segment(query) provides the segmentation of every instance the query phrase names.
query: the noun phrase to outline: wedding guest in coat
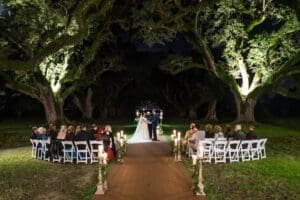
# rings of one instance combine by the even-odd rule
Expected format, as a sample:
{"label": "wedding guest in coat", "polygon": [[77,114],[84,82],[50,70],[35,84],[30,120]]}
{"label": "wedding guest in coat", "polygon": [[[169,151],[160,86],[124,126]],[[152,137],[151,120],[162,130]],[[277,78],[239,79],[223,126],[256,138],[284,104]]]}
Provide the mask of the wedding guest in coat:
{"label": "wedding guest in coat", "polygon": [[96,124],[92,124],[92,129],[90,130],[88,139],[91,140],[95,140],[96,138],[98,128]]}
{"label": "wedding guest in coat", "polygon": [[56,126],[54,123],[50,123],[52,124],[49,124],[49,130],[48,135],[50,138],[50,159],[52,160],[54,158],[58,158],[58,154],[59,150],[58,148],[58,144],[56,140],[57,137]]}
{"label": "wedding guest in coat", "polygon": [[36,140],[38,136],[38,132],[37,129],[39,129],[35,126],[33,126],[32,129],[32,133],[30,138],[34,140],[35,138]]}
{"label": "wedding guest in coat", "polygon": [[235,125],[234,134],[234,140],[244,140],[246,138],[244,132],[243,133],[241,124],[237,124]]}
{"label": "wedding guest in coat", "polygon": [[257,136],[255,130],[255,126],[253,125],[249,125],[249,131],[246,136],[247,141],[248,140],[252,140],[257,139]]}
{"label": "wedding guest in coat", "polygon": [[215,125],[214,128],[214,138],[216,139],[220,138],[224,138],[224,135],[222,131],[222,127],[219,125]]}
{"label": "wedding guest in coat", "polygon": [[228,140],[232,140],[234,137],[234,132],[232,130],[232,126],[228,124],[225,126],[225,130],[226,130],[224,135]]}
{"label": "wedding guest in coat", "polygon": [[[87,141],[89,137],[89,134],[87,133],[87,129],[85,125],[81,125],[80,127],[81,127],[79,132],[77,132],[77,134],[75,136],[75,140],[80,141]],[[78,131],[77,129],[76,131]]]}
{"label": "wedding guest in coat", "polygon": [[70,126],[67,128],[67,132],[66,135],[65,140],[72,141],[74,140],[75,136],[75,127],[74,126]]}
{"label": "wedding guest in coat", "polygon": [[211,124],[206,124],[204,128],[205,132],[205,138],[214,138],[213,127]]}

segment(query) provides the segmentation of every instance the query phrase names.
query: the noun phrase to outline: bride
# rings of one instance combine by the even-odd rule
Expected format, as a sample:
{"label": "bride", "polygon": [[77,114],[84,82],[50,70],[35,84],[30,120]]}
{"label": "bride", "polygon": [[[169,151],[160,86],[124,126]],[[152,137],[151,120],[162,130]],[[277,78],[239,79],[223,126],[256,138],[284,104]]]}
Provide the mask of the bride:
{"label": "bride", "polygon": [[128,142],[129,143],[142,143],[151,142],[151,139],[149,137],[148,123],[150,123],[146,118],[144,113],[140,118],[137,126],[133,136],[132,137]]}

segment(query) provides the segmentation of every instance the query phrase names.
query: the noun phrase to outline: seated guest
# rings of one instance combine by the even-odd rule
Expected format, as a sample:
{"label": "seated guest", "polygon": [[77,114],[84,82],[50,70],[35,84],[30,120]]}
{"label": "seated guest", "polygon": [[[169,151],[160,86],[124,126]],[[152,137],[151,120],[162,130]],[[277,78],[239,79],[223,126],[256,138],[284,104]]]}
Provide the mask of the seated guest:
{"label": "seated guest", "polygon": [[206,124],[204,130],[205,128],[205,138],[214,138],[213,128],[211,124]]}
{"label": "seated guest", "polygon": [[62,125],[57,137],[58,140],[64,140],[66,136],[67,130],[67,126],[66,125]]}
{"label": "seated guest", "polygon": [[221,126],[219,125],[215,125],[214,128],[214,138],[216,139],[220,138],[224,138],[224,137]]}
{"label": "seated guest", "polygon": [[234,137],[234,131],[233,133],[231,125],[227,124],[225,127],[226,131],[225,132],[225,136],[228,140],[232,140]]}
{"label": "seated guest", "polygon": [[255,126],[253,125],[249,125],[249,131],[246,136],[246,139],[250,140],[257,139],[257,136],[255,130]]}
{"label": "seated guest", "polygon": [[193,127],[192,135],[189,139],[189,144],[188,148],[192,148],[195,151],[197,151],[197,147],[198,147],[199,140],[204,140],[205,138],[205,133],[204,131],[200,131],[199,129],[199,125],[195,124],[194,129]]}
{"label": "seated guest", "polygon": [[110,125],[106,125],[105,128],[102,138],[104,147],[104,151],[107,152],[108,158],[108,160],[113,160],[116,155],[116,151],[114,141],[114,135],[113,137],[112,129]]}
{"label": "seated guest", "polygon": [[96,135],[96,139],[97,141],[101,141],[102,140],[102,136],[104,132],[104,129],[102,127],[98,127],[97,134]]}
{"label": "seated guest", "polygon": [[66,135],[65,140],[72,141],[74,140],[75,136],[75,130],[74,126],[69,126],[67,130],[67,131]]}
{"label": "seated guest", "polygon": [[95,140],[96,138],[96,136],[98,128],[96,124],[92,124],[92,128],[90,132],[89,133],[89,140]]}
{"label": "seated guest", "polygon": [[39,127],[37,130],[37,139],[42,140],[48,140],[47,134],[46,133],[46,129],[43,127]]}
{"label": "seated guest", "polygon": [[37,139],[38,133],[37,129],[39,129],[35,126],[33,127],[32,128],[32,133],[30,138],[34,140],[35,139]]}
{"label": "seated guest", "polygon": [[234,140],[244,140],[245,139],[245,135],[242,131],[242,129],[241,124],[237,124],[235,125],[234,134]]}
{"label": "seated guest", "polygon": [[[77,134],[75,136],[75,140],[81,141],[88,140],[89,136],[88,132],[87,134],[87,129],[85,125],[82,125],[79,132],[77,132]],[[78,131],[77,129],[76,131]]]}
{"label": "seated guest", "polygon": [[195,123],[191,123],[189,126],[189,130],[187,130],[183,141],[183,145],[185,148],[187,144],[189,139],[192,135],[194,126],[195,126]]}
{"label": "seated guest", "polygon": [[79,125],[77,127],[76,125],[75,133],[75,137],[81,130],[81,126]]}

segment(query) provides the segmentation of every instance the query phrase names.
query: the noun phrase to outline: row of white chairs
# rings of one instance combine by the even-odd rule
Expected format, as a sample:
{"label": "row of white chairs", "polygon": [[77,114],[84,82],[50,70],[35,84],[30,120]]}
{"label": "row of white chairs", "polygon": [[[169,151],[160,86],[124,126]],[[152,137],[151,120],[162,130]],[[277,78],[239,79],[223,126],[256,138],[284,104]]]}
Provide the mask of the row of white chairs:
{"label": "row of white chairs", "polygon": [[[76,159],[76,163],[85,163],[87,164],[89,160],[91,164],[95,162],[98,162],[98,147],[99,145],[103,145],[103,141],[98,141],[92,140],[94,141],[89,141],[89,145],[87,141],[61,141],[62,147],[63,145],[62,151],[63,155],[56,158],[53,158],[52,162],[61,162],[65,163],[68,162],[72,163],[74,159]],[[36,140],[30,139],[32,146],[32,157],[35,158],[50,161],[50,151],[49,153],[50,141],[48,140]]]}
{"label": "row of white chairs", "polygon": [[234,162],[255,160],[266,158],[266,144],[267,140],[265,137],[264,139],[248,140],[228,140],[230,141],[224,140],[213,140],[207,139],[203,140],[199,140],[198,144],[197,153],[190,149],[188,154],[195,154],[200,156],[200,146],[204,147],[203,148],[203,162],[211,163],[213,161],[216,163],[225,163],[228,159],[230,163]]}

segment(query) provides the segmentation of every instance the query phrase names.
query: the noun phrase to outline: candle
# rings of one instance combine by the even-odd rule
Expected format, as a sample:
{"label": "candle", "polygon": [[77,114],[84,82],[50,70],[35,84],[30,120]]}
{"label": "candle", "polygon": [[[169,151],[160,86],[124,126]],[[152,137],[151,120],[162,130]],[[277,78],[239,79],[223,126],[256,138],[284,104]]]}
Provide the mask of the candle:
{"label": "candle", "polygon": [[176,130],[174,128],[173,133],[175,136],[176,134]]}
{"label": "candle", "polygon": [[124,134],[124,141],[127,141],[127,136],[128,135]]}
{"label": "candle", "polygon": [[178,132],[178,140],[182,139],[181,138],[181,132]]}
{"label": "candle", "polygon": [[123,137],[124,133],[122,129],[121,132],[121,137]]}
{"label": "candle", "polygon": [[120,132],[117,132],[117,139],[119,142],[120,138]]}
{"label": "candle", "polygon": [[106,164],[107,164],[107,153],[103,153],[103,163]]}
{"label": "candle", "polygon": [[174,145],[177,146],[177,142],[178,142],[176,137],[174,140]]}
{"label": "candle", "polygon": [[123,146],[123,142],[124,142],[122,137],[120,140],[120,145]]}
{"label": "candle", "polygon": [[195,166],[197,161],[197,156],[196,155],[192,155],[192,162],[193,166]]}
{"label": "candle", "polygon": [[98,157],[100,158],[103,152],[103,145],[98,145]]}
{"label": "candle", "polygon": [[139,111],[136,111],[136,116],[139,116]]}

